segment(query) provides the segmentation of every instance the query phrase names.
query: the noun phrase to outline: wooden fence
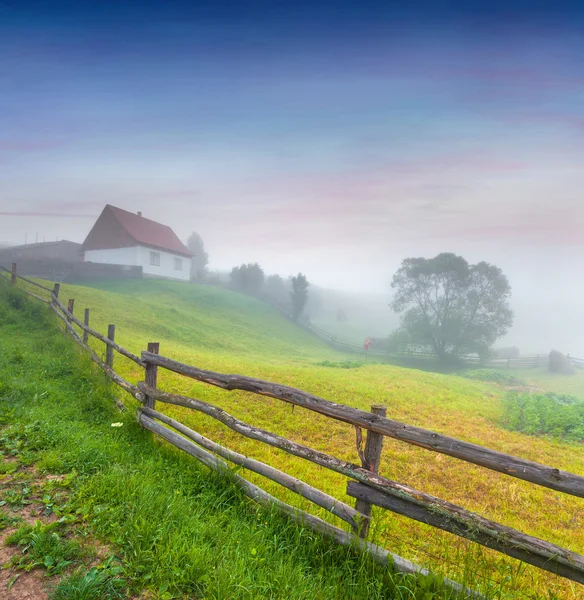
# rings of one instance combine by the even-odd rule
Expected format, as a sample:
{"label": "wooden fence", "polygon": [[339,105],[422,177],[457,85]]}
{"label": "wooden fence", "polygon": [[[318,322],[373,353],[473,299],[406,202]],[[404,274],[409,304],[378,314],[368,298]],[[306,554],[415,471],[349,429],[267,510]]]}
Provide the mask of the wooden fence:
{"label": "wooden fence", "polygon": [[[75,316],[73,298],[64,306],[59,299],[59,283],[51,289],[25,278],[20,279],[41,289],[47,297],[27,291],[29,295],[49,305],[71,335],[112,380],[141,403],[136,417],[142,426],[196,458],[212,469],[229,472],[228,461],[265,477],[334,514],[348,524],[348,530],[341,529],[313,515],[288,505],[239,475],[230,474],[243,493],[262,505],[275,506],[292,518],[344,544],[368,552],[375,560],[386,564],[390,559],[398,571],[409,573],[428,573],[424,569],[367,541],[372,504],[454,534],[584,585],[584,556],[490,520],[456,505],[387,478],[378,472],[384,437],[389,437],[567,494],[584,498],[584,477],[387,418],[384,406],[373,406],[370,412],[335,403],[291,387],[241,375],[219,373],[188,365],[161,355],[159,343],[152,343],[138,356],[115,343],[115,325],[109,325],[107,337],[89,326],[90,310],[85,308],[83,321]],[[159,389],[157,381],[159,368],[229,391],[240,390],[276,399],[351,425],[355,430],[357,450],[361,464],[354,464],[246,423],[210,403]],[[347,477],[347,495],[356,499],[355,507],[329,495],[312,485],[262,462],[235,452],[217,443],[161,412],[166,403],[199,412],[213,418],[238,434],[276,448]],[[144,380],[135,384],[124,379],[114,371],[114,350],[144,369]],[[87,343],[89,335],[106,344],[105,362]],[[446,584],[467,595],[478,595],[447,579]],[[14,266],[10,277],[15,286],[19,277]],[[367,431],[366,442],[363,446],[363,430]]]}
{"label": "wooden fence", "polygon": [[[432,353],[413,351],[392,352],[388,350],[381,350],[373,347],[366,351],[362,345],[341,340],[309,321],[304,326],[323,341],[338,350],[384,359],[389,359],[406,361],[413,360],[437,360],[436,355]],[[537,355],[521,356],[514,358],[492,358],[481,362],[480,358],[476,355],[462,355],[459,360],[464,364],[480,366],[484,368],[549,368],[549,355]],[[568,355],[568,360],[575,368],[584,369],[584,359],[575,358]]]}

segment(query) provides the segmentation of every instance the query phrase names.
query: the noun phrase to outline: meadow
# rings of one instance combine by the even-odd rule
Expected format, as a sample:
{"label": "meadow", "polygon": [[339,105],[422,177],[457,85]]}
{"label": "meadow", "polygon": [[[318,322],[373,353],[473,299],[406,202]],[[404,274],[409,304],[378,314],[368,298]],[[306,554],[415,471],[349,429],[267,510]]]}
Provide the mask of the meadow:
{"label": "meadow", "polygon": [[187,455],[155,439],[137,424],[134,411],[120,412],[113,399],[116,391],[70,338],[62,334],[52,312],[0,282],[0,564],[0,596],[7,600],[73,600],[272,599],[452,600],[452,594],[437,577],[405,577],[349,548],[345,548],[245,499],[225,474],[214,474]]}
{"label": "meadow", "polygon": [[[159,342],[161,354],[201,368],[252,376],[294,386],[330,400],[368,410],[372,404],[386,404],[389,417],[572,472],[584,475],[584,446],[507,430],[502,425],[506,385],[382,364],[354,364],[357,359],[334,351],[265,305],[249,297],[211,287],[156,281],[127,281],[88,287],[63,285],[60,299],[75,298],[76,314],[81,315],[84,307],[91,308],[91,325],[104,333],[108,323],[116,323],[116,342],[138,354],[151,341]],[[501,523],[582,553],[581,529],[584,524],[584,503],[577,499],[386,438],[380,471],[383,475],[462,506]],[[582,598],[582,587],[464,540],[388,512],[374,509],[373,541],[432,570],[497,598]],[[226,392],[161,370],[158,387],[205,400],[250,423],[353,462],[358,462],[354,429],[278,401],[241,392]],[[228,447],[278,467],[349,503],[353,501],[344,494],[346,480],[342,477],[277,450],[239,436],[204,415],[158,403],[158,408]],[[582,376],[555,379],[544,373],[514,371],[514,375],[546,391],[573,392],[581,386]],[[334,516],[324,513],[293,494],[248,472],[245,476],[287,502],[339,525]],[[115,369],[132,382],[145,378],[141,368],[117,355]],[[94,347],[103,355],[103,346],[96,341]],[[123,398],[131,406],[137,405],[131,398]]]}

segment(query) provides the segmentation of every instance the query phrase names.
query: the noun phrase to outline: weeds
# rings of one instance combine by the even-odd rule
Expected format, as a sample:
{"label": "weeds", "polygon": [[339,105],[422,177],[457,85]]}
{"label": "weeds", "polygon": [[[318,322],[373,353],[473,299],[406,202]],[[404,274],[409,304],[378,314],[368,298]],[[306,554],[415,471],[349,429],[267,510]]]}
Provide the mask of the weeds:
{"label": "weeds", "polygon": [[505,427],[531,435],[548,435],[552,437],[572,442],[584,442],[584,401],[572,396],[563,394],[508,394],[505,404],[505,411],[502,422]]}
{"label": "weeds", "polygon": [[21,555],[14,558],[12,566],[29,571],[38,567],[44,568],[49,575],[61,574],[68,566],[78,562],[81,556],[80,548],[77,542],[65,538],[58,531],[62,525],[62,521],[52,523],[45,525],[38,520],[34,525],[24,524],[6,539],[6,544],[20,547]]}
{"label": "weeds", "polygon": [[462,376],[466,378],[490,382],[511,386],[523,386],[527,383],[522,379],[516,377],[506,371],[498,369],[476,369],[474,370],[469,370],[462,373]]}

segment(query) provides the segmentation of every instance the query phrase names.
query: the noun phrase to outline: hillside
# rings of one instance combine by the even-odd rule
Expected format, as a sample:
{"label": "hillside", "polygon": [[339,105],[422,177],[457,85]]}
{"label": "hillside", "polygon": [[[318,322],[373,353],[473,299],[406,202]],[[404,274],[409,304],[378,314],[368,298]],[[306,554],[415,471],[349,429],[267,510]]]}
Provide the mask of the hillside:
{"label": "hillside", "polygon": [[49,309],[13,290],[0,279],[0,565],[0,596],[4,600],[162,600],[206,598],[220,600],[267,598],[294,600],[317,598],[324,600],[455,600],[439,581],[430,577],[405,577],[364,557],[243,498],[225,474],[213,473],[189,456],[157,440],[137,424],[134,411],[119,412],[114,401],[115,390],[73,342],[59,330],[58,323]]}
{"label": "hillside", "polygon": [[[389,417],[583,475],[584,447],[507,431],[501,427],[503,386],[387,365],[369,364],[347,369],[320,365],[346,361],[346,356],[331,350],[272,310],[252,299],[217,288],[155,281],[131,281],[94,287],[62,286],[61,299],[75,298],[75,312],[81,315],[85,306],[91,307],[91,325],[104,332],[108,322],[117,324],[116,340],[138,354],[150,340],[161,342],[160,353],[203,368],[255,376],[300,388],[333,401],[369,410],[372,404],[384,403]],[[584,516],[582,501],[417,448],[386,439],[380,471],[391,478],[450,501],[492,519],[582,553],[581,527]],[[581,587],[460,539],[406,519],[378,511],[375,541],[396,553],[464,583],[505,598],[580,598]],[[220,406],[238,418],[357,463],[354,429],[341,423],[331,425],[330,421],[271,399],[253,397],[243,392],[225,392],[165,372],[158,382],[163,389],[182,392]],[[242,439],[212,420],[176,407],[163,408],[214,440],[294,474],[347,501],[342,477],[247,439]],[[262,481],[267,491],[337,524],[335,518],[315,511],[302,500]],[[116,370],[133,381],[144,379],[143,371],[121,357],[116,357]]]}

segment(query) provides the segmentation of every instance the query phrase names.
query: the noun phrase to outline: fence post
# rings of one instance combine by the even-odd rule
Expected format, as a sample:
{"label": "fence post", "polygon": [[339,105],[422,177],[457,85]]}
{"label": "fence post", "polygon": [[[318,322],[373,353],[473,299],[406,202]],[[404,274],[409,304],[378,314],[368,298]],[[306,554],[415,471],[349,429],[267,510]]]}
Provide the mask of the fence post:
{"label": "fence post", "polygon": [[[90,309],[89,308],[85,308],[84,315],[84,325],[89,326],[90,313]],[[83,341],[86,345],[88,342],[88,332],[85,330],[83,330]]]}
{"label": "fence post", "polygon": [[[157,384],[157,365],[147,363],[145,370],[145,382],[148,387],[156,388]],[[159,342],[149,342],[147,348],[148,352],[159,354]],[[155,398],[145,395],[144,404],[145,407],[154,408],[155,404]]]}
{"label": "fence post", "polygon": [[[58,299],[59,294],[60,290],[60,283],[55,283],[54,286],[52,294],[53,299]],[[53,305],[55,305],[55,302],[52,302]]]}
{"label": "fence post", "polygon": [[[367,434],[364,456],[363,467],[375,473],[378,473],[383,445],[383,435],[369,430]],[[365,500],[356,499],[355,509],[367,517],[371,517],[371,504]],[[357,533],[361,539],[365,539],[368,535],[370,524],[370,519],[364,519],[360,524]],[[387,409],[384,405],[373,405],[370,410],[373,414],[385,417]]]}
{"label": "fence post", "polygon": [[[113,352],[114,352],[113,348],[110,345],[106,345],[106,363],[109,367],[113,369],[114,356]],[[107,338],[114,342],[115,336],[115,324],[109,324],[108,327]]]}
{"label": "fence post", "polygon": [[507,363],[507,368],[510,368],[510,364],[511,358],[509,355]]}
{"label": "fence post", "polygon": [[11,279],[11,283],[13,286],[16,285],[17,281],[17,265],[16,263],[12,263]]}
{"label": "fence post", "polygon": [[[73,314],[74,310],[74,299],[69,299],[68,302],[67,309],[69,313]],[[70,323],[71,321],[72,320],[68,317],[67,317]]]}

